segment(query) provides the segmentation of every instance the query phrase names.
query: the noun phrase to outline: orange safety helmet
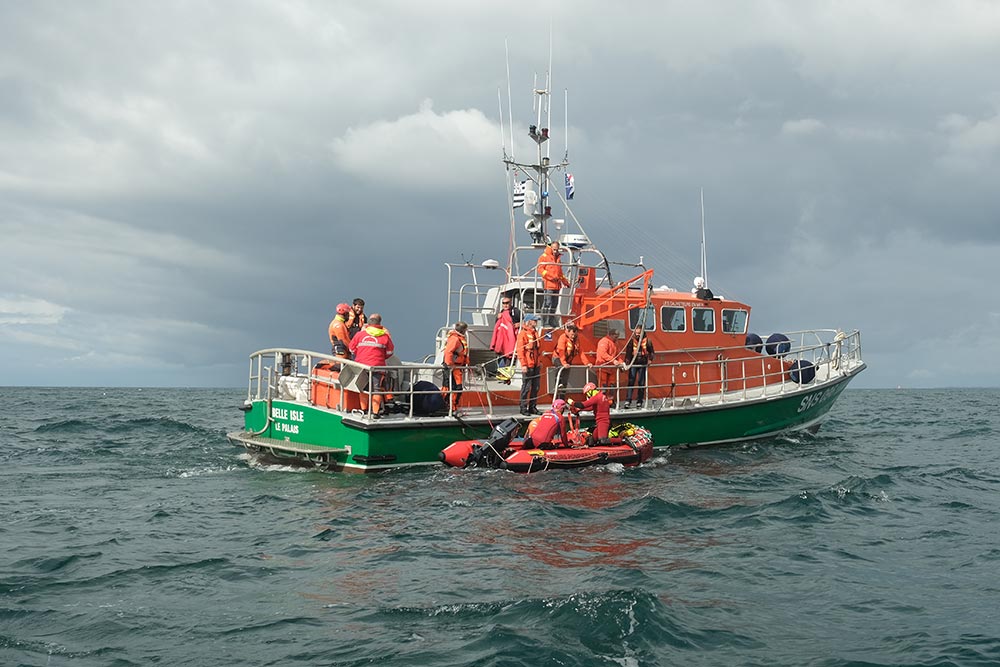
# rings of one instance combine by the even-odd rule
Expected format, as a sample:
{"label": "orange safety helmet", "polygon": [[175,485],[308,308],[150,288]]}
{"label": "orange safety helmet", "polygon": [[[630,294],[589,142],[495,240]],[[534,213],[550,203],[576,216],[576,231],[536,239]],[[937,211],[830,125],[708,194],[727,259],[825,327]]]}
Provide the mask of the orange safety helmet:
{"label": "orange safety helmet", "polygon": [[589,382],[583,386],[582,390],[585,395],[589,397],[591,394],[591,392],[596,392],[597,388],[596,384],[592,382]]}
{"label": "orange safety helmet", "polygon": [[336,312],[339,315],[345,315],[351,311],[351,307],[345,303],[341,303],[337,305]]}

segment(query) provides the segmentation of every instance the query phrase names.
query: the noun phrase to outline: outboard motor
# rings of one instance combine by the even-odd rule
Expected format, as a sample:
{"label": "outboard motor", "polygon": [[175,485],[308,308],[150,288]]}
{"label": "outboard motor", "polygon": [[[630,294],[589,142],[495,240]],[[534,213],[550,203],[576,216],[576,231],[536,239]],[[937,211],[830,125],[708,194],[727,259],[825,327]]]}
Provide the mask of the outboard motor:
{"label": "outboard motor", "polygon": [[520,426],[519,422],[513,418],[509,418],[495,426],[487,442],[488,444],[492,444],[496,449],[501,450],[507,446],[516,435]]}
{"label": "outboard motor", "polygon": [[509,418],[495,426],[488,439],[475,441],[456,441],[442,451],[439,455],[439,459],[444,463],[452,467],[504,467],[500,454],[517,434],[520,425],[515,419]]}

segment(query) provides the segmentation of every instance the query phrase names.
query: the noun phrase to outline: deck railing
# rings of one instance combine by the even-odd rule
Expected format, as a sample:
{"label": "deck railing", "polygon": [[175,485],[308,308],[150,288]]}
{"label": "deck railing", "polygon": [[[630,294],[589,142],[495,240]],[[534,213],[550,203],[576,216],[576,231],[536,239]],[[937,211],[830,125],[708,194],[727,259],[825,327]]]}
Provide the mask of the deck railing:
{"label": "deck railing", "polygon": [[[683,350],[689,358],[683,361],[655,362],[648,365],[644,404],[662,409],[691,404],[700,405],[745,401],[765,395],[782,394],[828,383],[857,369],[862,364],[860,332],[843,333],[835,330],[812,330],[789,333],[790,349],[782,355],[739,358],[725,354],[743,348],[708,348]],[[258,351],[251,356],[247,400],[292,400],[317,404],[372,419],[377,396],[391,412],[408,417],[421,416],[417,398],[443,395],[444,407],[438,414],[454,416],[447,391],[438,388],[446,371],[440,364],[410,363],[380,367],[370,367],[331,355],[296,349],[278,348]],[[512,388],[497,379],[495,361],[485,364],[463,367],[463,396],[461,414],[494,414],[496,392]],[[585,383],[597,380],[598,367],[580,366],[544,373],[540,395],[553,397],[558,389],[567,395],[580,394]],[[790,362],[808,362],[818,372],[815,380],[802,384],[791,380],[785,366]],[[613,387],[608,388],[619,406],[627,397],[627,370],[620,366],[605,368],[614,372]],[[433,383],[434,389],[413,389],[422,379]],[[775,368],[767,369],[767,360],[776,360]],[[649,383],[651,376],[661,377],[661,382]],[[514,376],[512,386],[519,386],[519,375]],[[556,386],[564,378],[563,387]]]}

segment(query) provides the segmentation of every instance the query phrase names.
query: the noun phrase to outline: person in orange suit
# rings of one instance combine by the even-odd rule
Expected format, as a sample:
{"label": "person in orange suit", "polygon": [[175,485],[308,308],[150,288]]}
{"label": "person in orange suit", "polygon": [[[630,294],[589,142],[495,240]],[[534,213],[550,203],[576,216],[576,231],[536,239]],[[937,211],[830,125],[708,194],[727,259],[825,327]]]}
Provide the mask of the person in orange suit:
{"label": "person in orange suit", "polygon": [[469,364],[468,343],[465,335],[469,325],[459,320],[449,332],[445,347],[443,363],[446,367],[444,381],[444,394],[450,393],[451,399],[451,409],[453,413],[458,411],[463,389],[463,368]]}
{"label": "person in orange suit", "polygon": [[336,314],[329,326],[329,335],[331,343],[333,355],[343,358],[348,358],[351,338],[346,320],[351,310],[350,306],[345,303],[340,303],[336,309]]}
{"label": "person in orange suit", "polygon": [[537,273],[542,278],[544,293],[542,311],[545,316],[544,326],[557,326],[557,319],[553,314],[555,313],[560,289],[564,286],[569,286],[569,280],[564,276],[560,260],[561,254],[559,241],[552,241],[539,258],[537,266]]}
{"label": "person in orange suit", "polygon": [[537,315],[529,314],[523,318],[523,324],[519,333],[516,348],[516,352],[522,371],[522,384],[520,394],[520,412],[524,415],[539,414],[537,407],[537,396],[540,385],[540,344],[536,329]]}
{"label": "person in orange suit", "polygon": [[616,375],[617,367],[623,366],[624,360],[618,346],[620,334],[616,329],[610,329],[605,337],[600,339],[597,346],[596,359],[596,364],[599,368],[598,373],[598,386],[603,389],[614,389],[616,385]]}
{"label": "person in orange suit", "polygon": [[557,396],[561,397],[566,385],[570,368],[576,365],[585,364],[589,367],[592,365],[588,358],[588,353],[582,350],[577,325],[570,323],[565,326],[565,331],[558,339],[554,353],[559,369],[556,382],[557,390]]}

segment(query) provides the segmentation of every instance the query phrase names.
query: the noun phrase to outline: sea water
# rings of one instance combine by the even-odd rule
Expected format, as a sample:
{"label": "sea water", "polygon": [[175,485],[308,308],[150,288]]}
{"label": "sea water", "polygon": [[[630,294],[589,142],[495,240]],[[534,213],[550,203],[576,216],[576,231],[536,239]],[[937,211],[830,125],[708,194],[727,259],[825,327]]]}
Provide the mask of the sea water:
{"label": "sea water", "polygon": [[1000,390],[851,390],[845,392],[816,436],[804,434],[719,447],[670,451],[637,469],[609,466],[529,475],[433,467],[359,476],[264,465],[226,442],[224,433],[241,427],[241,390],[1,388],[8,415],[0,435],[0,665],[116,666],[121,665],[746,665],[924,665],[1000,665]]}

